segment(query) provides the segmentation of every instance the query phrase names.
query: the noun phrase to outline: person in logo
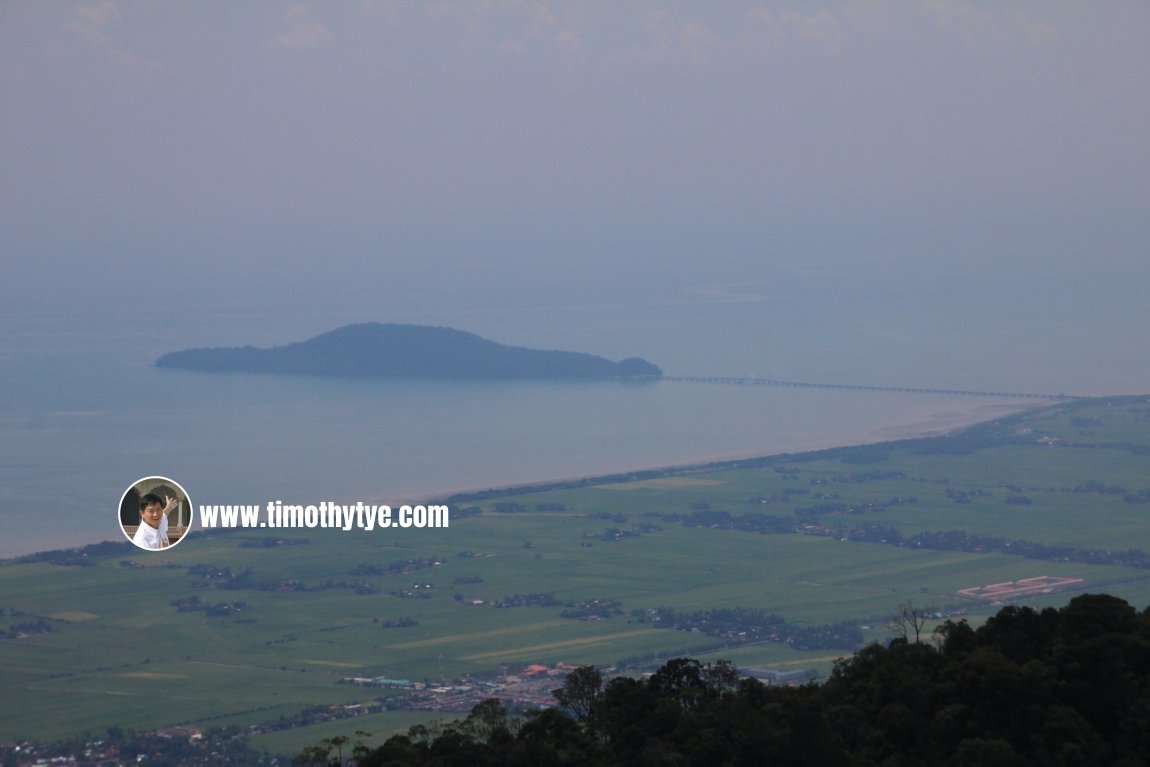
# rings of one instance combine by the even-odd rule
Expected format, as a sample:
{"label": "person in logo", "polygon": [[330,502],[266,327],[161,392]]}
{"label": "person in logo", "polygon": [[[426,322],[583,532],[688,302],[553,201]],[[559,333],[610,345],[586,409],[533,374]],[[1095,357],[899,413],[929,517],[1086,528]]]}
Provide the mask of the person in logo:
{"label": "person in logo", "polygon": [[163,499],[151,492],[140,497],[140,524],[132,540],[135,545],[145,549],[160,549],[170,545],[167,533],[168,527],[168,516],[170,512],[177,508],[178,503],[175,498],[167,497]]}

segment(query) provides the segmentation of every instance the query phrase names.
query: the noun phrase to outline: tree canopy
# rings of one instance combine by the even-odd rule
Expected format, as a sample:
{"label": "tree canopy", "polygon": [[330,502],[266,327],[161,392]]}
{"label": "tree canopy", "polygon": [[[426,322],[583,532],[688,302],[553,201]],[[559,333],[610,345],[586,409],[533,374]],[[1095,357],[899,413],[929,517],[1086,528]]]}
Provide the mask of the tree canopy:
{"label": "tree canopy", "polygon": [[895,639],[887,645],[873,644],[838,662],[825,684],[773,688],[753,679],[739,679],[730,663],[704,664],[688,658],[672,659],[645,680],[619,676],[606,682],[592,666],[573,671],[555,697],[567,708],[527,712],[521,719],[511,716],[497,700],[485,701],[467,718],[432,735],[424,728],[391,738],[359,761],[363,767],[513,765],[536,767],[590,765],[848,765],[889,767],[921,764],[970,767],[984,765],[1150,765],[1150,609],[1138,612],[1123,600],[1107,595],[1082,595],[1061,608],[1005,607],[978,629],[960,621],[942,624],[936,644]]}

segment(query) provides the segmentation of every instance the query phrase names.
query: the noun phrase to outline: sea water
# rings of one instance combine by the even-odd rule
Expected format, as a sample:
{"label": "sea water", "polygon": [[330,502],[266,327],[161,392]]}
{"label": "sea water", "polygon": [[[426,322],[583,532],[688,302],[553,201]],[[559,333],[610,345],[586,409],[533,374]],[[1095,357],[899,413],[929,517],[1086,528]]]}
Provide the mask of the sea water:
{"label": "sea water", "polygon": [[[987,338],[979,343],[956,343],[947,325],[930,336],[863,334],[845,313],[790,310],[788,305],[725,296],[703,301],[492,309],[478,302],[468,308],[406,313],[223,311],[146,316],[79,307],[4,318],[0,340],[0,557],[121,537],[116,514],[122,493],[139,477],[168,476],[184,486],[194,504],[254,504],[370,500],[387,503],[451,492],[875,440],[940,429],[976,417],[992,417],[997,400],[931,395],[664,382],[346,380],[159,370],[152,365],[161,353],[194,346],[271,345],[301,340],[350,321],[376,320],[451,325],[506,343],[590,352],[616,359],[636,354],[660,364],[668,375],[754,376],[848,383],[1058,392],[1083,379],[1054,380],[1027,363],[1025,344]],[[922,332],[926,321],[906,325]]]}

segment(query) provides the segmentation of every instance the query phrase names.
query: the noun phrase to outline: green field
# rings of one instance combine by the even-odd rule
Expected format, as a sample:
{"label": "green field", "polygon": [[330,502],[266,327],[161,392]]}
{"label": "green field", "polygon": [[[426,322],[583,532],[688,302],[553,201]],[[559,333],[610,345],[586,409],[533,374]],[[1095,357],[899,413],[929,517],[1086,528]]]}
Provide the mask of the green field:
{"label": "green field", "polygon": [[[779,615],[794,627],[813,627],[844,621],[864,626],[867,641],[887,638],[886,619],[905,599],[979,620],[998,606],[956,595],[960,589],[1045,575],[1083,579],[1075,588],[1029,599],[1026,604],[1062,604],[1081,590],[1110,592],[1142,607],[1150,602],[1150,568],[1118,553],[1148,547],[1150,529],[1150,405],[1144,397],[1070,402],[975,428],[958,435],[637,476],[452,501],[452,511],[479,505],[481,515],[453,518],[450,528],[343,532],[314,529],[292,534],[307,544],[244,548],[261,533],[193,534],[186,543],[164,554],[146,555],[128,545],[86,556],[92,567],[19,560],[0,563],[0,631],[38,620],[51,631],[0,640],[0,742],[20,738],[52,739],[119,726],[143,730],[175,725],[258,724],[317,705],[368,702],[389,692],[337,683],[346,676],[385,676],[430,682],[471,674],[513,673],[529,663],[613,665],[624,659],[687,654],[783,669],[826,669],[849,650],[797,649],[780,642],[747,642],[664,628],[642,619],[642,612],[661,607],[687,612],[723,608],[754,608]],[[290,753],[323,737],[364,729],[381,735],[438,718],[434,713],[399,711],[256,736],[255,747]],[[860,540],[860,525],[875,525],[904,537],[949,531],[1016,541],[1009,546],[977,543],[954,550]],[[684,525],[698,511],[738,518],[783,517],[804,531],[766,534],[717,525]],[[211,588],[192,568],[197,565],[252,571],[245,588]],[[602,621],[561,617],[572,604],[613,599],[621,612]],[[354,575],[355,567],[427,559],[441,564],[405,574]],[[219,616],[177,610],[172,601],[194,596],[209,604],[244,602],[242,610]],[[249,586],[294,582],[314,588],[331,581],[377,589],[366,595],[344,587],[305,591],[258,590]],[[518,594],[551,594],[556,605],[495,607],[489,603]],[[1017,555],[1018,541],[1065,548],[1045,557]],[[383,623],[407,618],[416,625],[388,629]],[[604,540],[607,529],[639,534]],[[404,598],[388,592],[406,590],[429,598]]]}

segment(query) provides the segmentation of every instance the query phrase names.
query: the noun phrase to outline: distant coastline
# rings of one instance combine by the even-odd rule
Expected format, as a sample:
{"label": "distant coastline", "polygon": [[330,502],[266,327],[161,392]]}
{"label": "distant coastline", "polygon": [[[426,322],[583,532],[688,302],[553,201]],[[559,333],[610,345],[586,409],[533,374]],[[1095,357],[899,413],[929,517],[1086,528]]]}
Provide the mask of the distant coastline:
{"label": "distant coastline", "polygon": [[[384,503],[426,503],[432,499],[449,503],[467,503],[469,498],[531,492],[552,486],[581,486],[625,481],[629,478],[670,474],[686,474],[726,466],[736,468],[743,463],[772,460],[782,457],[800,457],[807,454],[874,446],[956,434],[961,431],[1014,416],[1060,406],[1029,400],[988,405],[983,401],[971,409],[938,413],[921,421],[884,427],[873,432],[875,439],[851,440],[829,439],[766,451],[750,451],[704,455],[696,459],[656,466],[625,467],[604,473],[558,476],[537,480],[500,482],[464,488],[440,488],[433,491],[414,493],[403,493],[399,496],[346,498]],[[48,551],[80,549],[85,546],[123,538],[110,535],[104,538],[62,547],[32,544],[25,550],[7,554],[0,561],[9,561]]]}
{"label": "distant coastline", "polygon": [[[968,410],[939,412],[923,420],[881,428],[874,433],[877,439],[816,441],[768,451],[749,451],[708,455],[687,461],[653,466],[623,467],[618,470],[503,483],[496,481],[489,485],[464,487],[441,487],[433,491],[384,497],[365,496],[341,500],[412,503],[435,501],[466,504],[468,498],[536,492],[543,488],[582,486],[625,481],[629,478],[691,473],[728,466],[732,468],[758,461],[775,460],[782,456],[797,457],[809,454],[852,449],[956,434],[971,428],[1039,410],[1070,405],[1021,401],[989,404],[982,402]],[[4,555],[0,562],[10,561],[51,550],[70,550],[111,540],[123,540],[110,535],[102,540],[90,540],[66,547],[30,544],[26,549]],[[1085,398],[1074,402],[1092,401]]]}
{"label": "distant coastline", "polygon": [[[782,449],[717,455],[679,463],[537,481],[452,490],[402,499],[407,502],[463,502],[484,497],[536,492],[550,488],[564,488],[630,481],[660,476],[696,473],[725,468],[734,469],[784,457],[798,458],[809,455],[886,445],[953,435],[977,427],[998,422],[1004,419],[1065,405],[1072,400],[1056,403],[1031,401],[982,405],[970,411],[941,413],[924,421],[879,429],[879,439],[844,442],[831,440]],[[1081,397],[1072,401],[1087,402],[1094,398]]]}

